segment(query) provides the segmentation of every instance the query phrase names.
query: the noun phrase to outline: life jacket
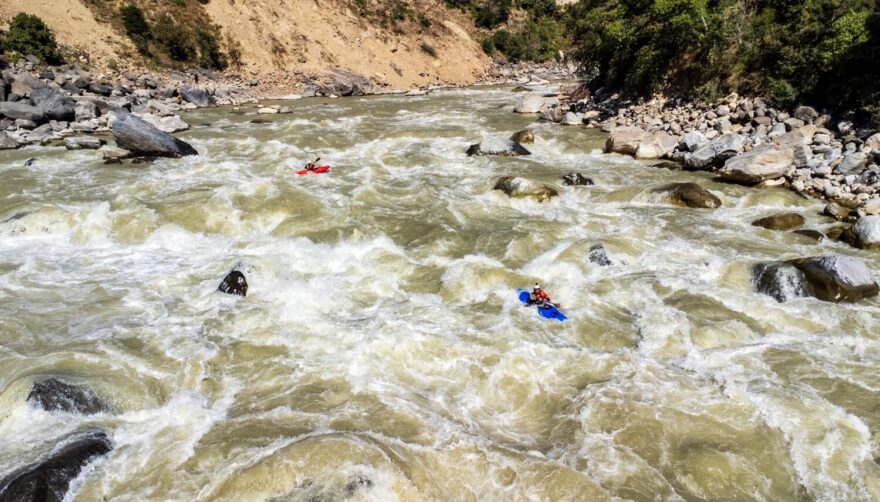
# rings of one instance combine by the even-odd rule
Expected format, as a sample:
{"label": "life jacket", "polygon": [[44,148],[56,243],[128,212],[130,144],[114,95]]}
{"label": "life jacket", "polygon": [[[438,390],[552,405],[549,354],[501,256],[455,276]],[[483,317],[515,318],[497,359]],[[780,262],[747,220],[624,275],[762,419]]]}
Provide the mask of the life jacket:
{"label": "life jacket", "polygon": [[550,298],[545,291],[541,290],[538,290],[533,293],[536,299],[540,301],[549,302],[550,302]]}

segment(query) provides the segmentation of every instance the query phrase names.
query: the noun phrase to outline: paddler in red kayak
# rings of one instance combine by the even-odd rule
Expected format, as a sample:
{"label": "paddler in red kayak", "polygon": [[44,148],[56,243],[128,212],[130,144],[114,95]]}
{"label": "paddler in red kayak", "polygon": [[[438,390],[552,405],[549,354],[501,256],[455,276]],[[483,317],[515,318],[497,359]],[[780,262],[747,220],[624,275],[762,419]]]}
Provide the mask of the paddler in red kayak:
{"label": "paddler in red kayak", "polygon": [[315,161],[308,163],[304,166],[304,170],[309,171],[313,171],[318,167],[316,163],[320,161],[320,157],[315,160]]}

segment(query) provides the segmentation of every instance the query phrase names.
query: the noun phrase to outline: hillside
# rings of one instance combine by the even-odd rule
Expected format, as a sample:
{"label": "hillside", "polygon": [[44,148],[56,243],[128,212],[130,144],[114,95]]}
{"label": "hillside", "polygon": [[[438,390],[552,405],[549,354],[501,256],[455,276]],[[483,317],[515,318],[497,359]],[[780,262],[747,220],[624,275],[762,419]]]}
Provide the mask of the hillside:
{"label": "hillside", "polygon": [[[390,88],[406,88],[434,83],[454,84],[472,82],[483,75],[490,62],[478,43],[473,24],[466,14],[446,8],[442,2],[420,1],[410,4],[394,2],[391,12],[382,4],[359,1],[350,4],[340,0],[321,2],[312,0],[254,1],[212,0],[206,4],[195,2],[176,2],[183,9],[200,9],[199,15],[207,15],[224,47],[235,47],[240,54],[238,72],[269,86],[285,87],[295,82],[298,73],[314,73],[330,68],[342,68],[356,72]],[[143,66],[151,62],[139,55],[118,21],[118,10],[123,3],[110,0],[7,0],[0,4],[0,18],[7,20],[19,11],[39,15],[55,33],[59,43],[81,53],[95,68]],[[138,4],[149,18],[156,8],[147,0],[138,0]],[[159,7],[175,18],[179,15],[165,2]],[[435,50],[433,55],[421,47],[425,43]],[[389,26],[384,16],[397,16]]]}

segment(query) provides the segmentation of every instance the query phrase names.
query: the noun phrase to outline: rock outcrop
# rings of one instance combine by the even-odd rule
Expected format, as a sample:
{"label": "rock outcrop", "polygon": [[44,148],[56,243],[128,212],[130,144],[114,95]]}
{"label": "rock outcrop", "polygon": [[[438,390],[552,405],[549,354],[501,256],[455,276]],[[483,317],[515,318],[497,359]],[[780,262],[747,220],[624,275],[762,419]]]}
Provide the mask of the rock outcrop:
{"label": "rock outcrop", "polygon": [[865,262],[853,257],[831,254],[819,256],[778,262],[756,264],[752,269],[753,285],[759,293],[766,294],[781,302],[790,300],[797,297],[811,296],[824,301],[835,302],[854,302],[877,295],[880,290]]}
{"label": "rock outcrop", "polygon": [[791,148],[777,145],[767,144],[756,147],[751,151],[728,159],[719,173],[722,178],[740,183],[752,185],[764,181],[781,177],[791,168],[794,160],[794,154]]}
{"label": "rock outcrop", "polygon": [[161,131],[154,126],[139,118],[127,113],[119,113],[111,128],[118,147],[129,151],[132,155],[148,157],[171,157],[175,158],[199,154],[191,145],[166,133]]}
{"label": "rock outcrop", "polygon": [[248,284],[245,276],[241,271],[233,270],[222,281],[218,288],[219,291],[227,294],[241,296],[246,296],[248,288]]}

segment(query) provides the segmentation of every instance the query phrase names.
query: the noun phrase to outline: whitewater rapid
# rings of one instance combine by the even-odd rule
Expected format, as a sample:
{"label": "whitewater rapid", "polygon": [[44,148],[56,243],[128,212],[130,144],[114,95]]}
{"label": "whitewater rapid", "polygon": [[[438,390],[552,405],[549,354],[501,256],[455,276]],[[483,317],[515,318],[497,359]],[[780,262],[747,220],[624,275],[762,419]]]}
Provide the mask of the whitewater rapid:
{"label": "whitewater rapid", "polygon": [[[880,498],[880,413],[880,299],[838,305],[804,297],[781,303],[752,291],[749,269],[753,263],[832,252],[861,257],[880,278],[880,254],[749,225],[754,219],[784,210],[803,214],[810,229],[830,228],[819,203],[783,190],[758,190],[714,182],[709,175],[652,168],[651,163],[600,153],[605,137],[600,131],[542,123],[511,112],[517,95],[504,88],[441,90],[430,95],[301,100],[291,103],[292,115],[257,116],[255,107],[199,110],[184,117],[193,127],[183,135],[202,155],[137,165],[104,165],[95,152],[49,147],[0,152],[0,462],[0,477],[49,454],[61,438],[85,429],[104,429],[115,447],[78,476],[67,501],[341,500],[874,500]],[[33,381],[51,375],[92,389],[113,408],[95,415],[44,411],[25,402]],[[579,171],[597,182],[593,187],[559,187],[560,195],[547,203],[511,198],[492,188],[498,176],[519,175],[554,184],[568,171]],[[696,181],[723,200],[714,212],[652,204],[648,188],[674,181]],[[488,134],[506,135],[533,126],[537,138],[530,157],[465,157],[466,148]],[[567,323],[546,322],[516,300],[515,289],[540,282],[571,318]],[[216,286],[233,267],[248,276],[248,297],[221,295]],[[293,171],[318,156],[334,167],[329,175],[297,176]],[[613,265],[601,268],[587,259],[596,243],[606,246]]]}

